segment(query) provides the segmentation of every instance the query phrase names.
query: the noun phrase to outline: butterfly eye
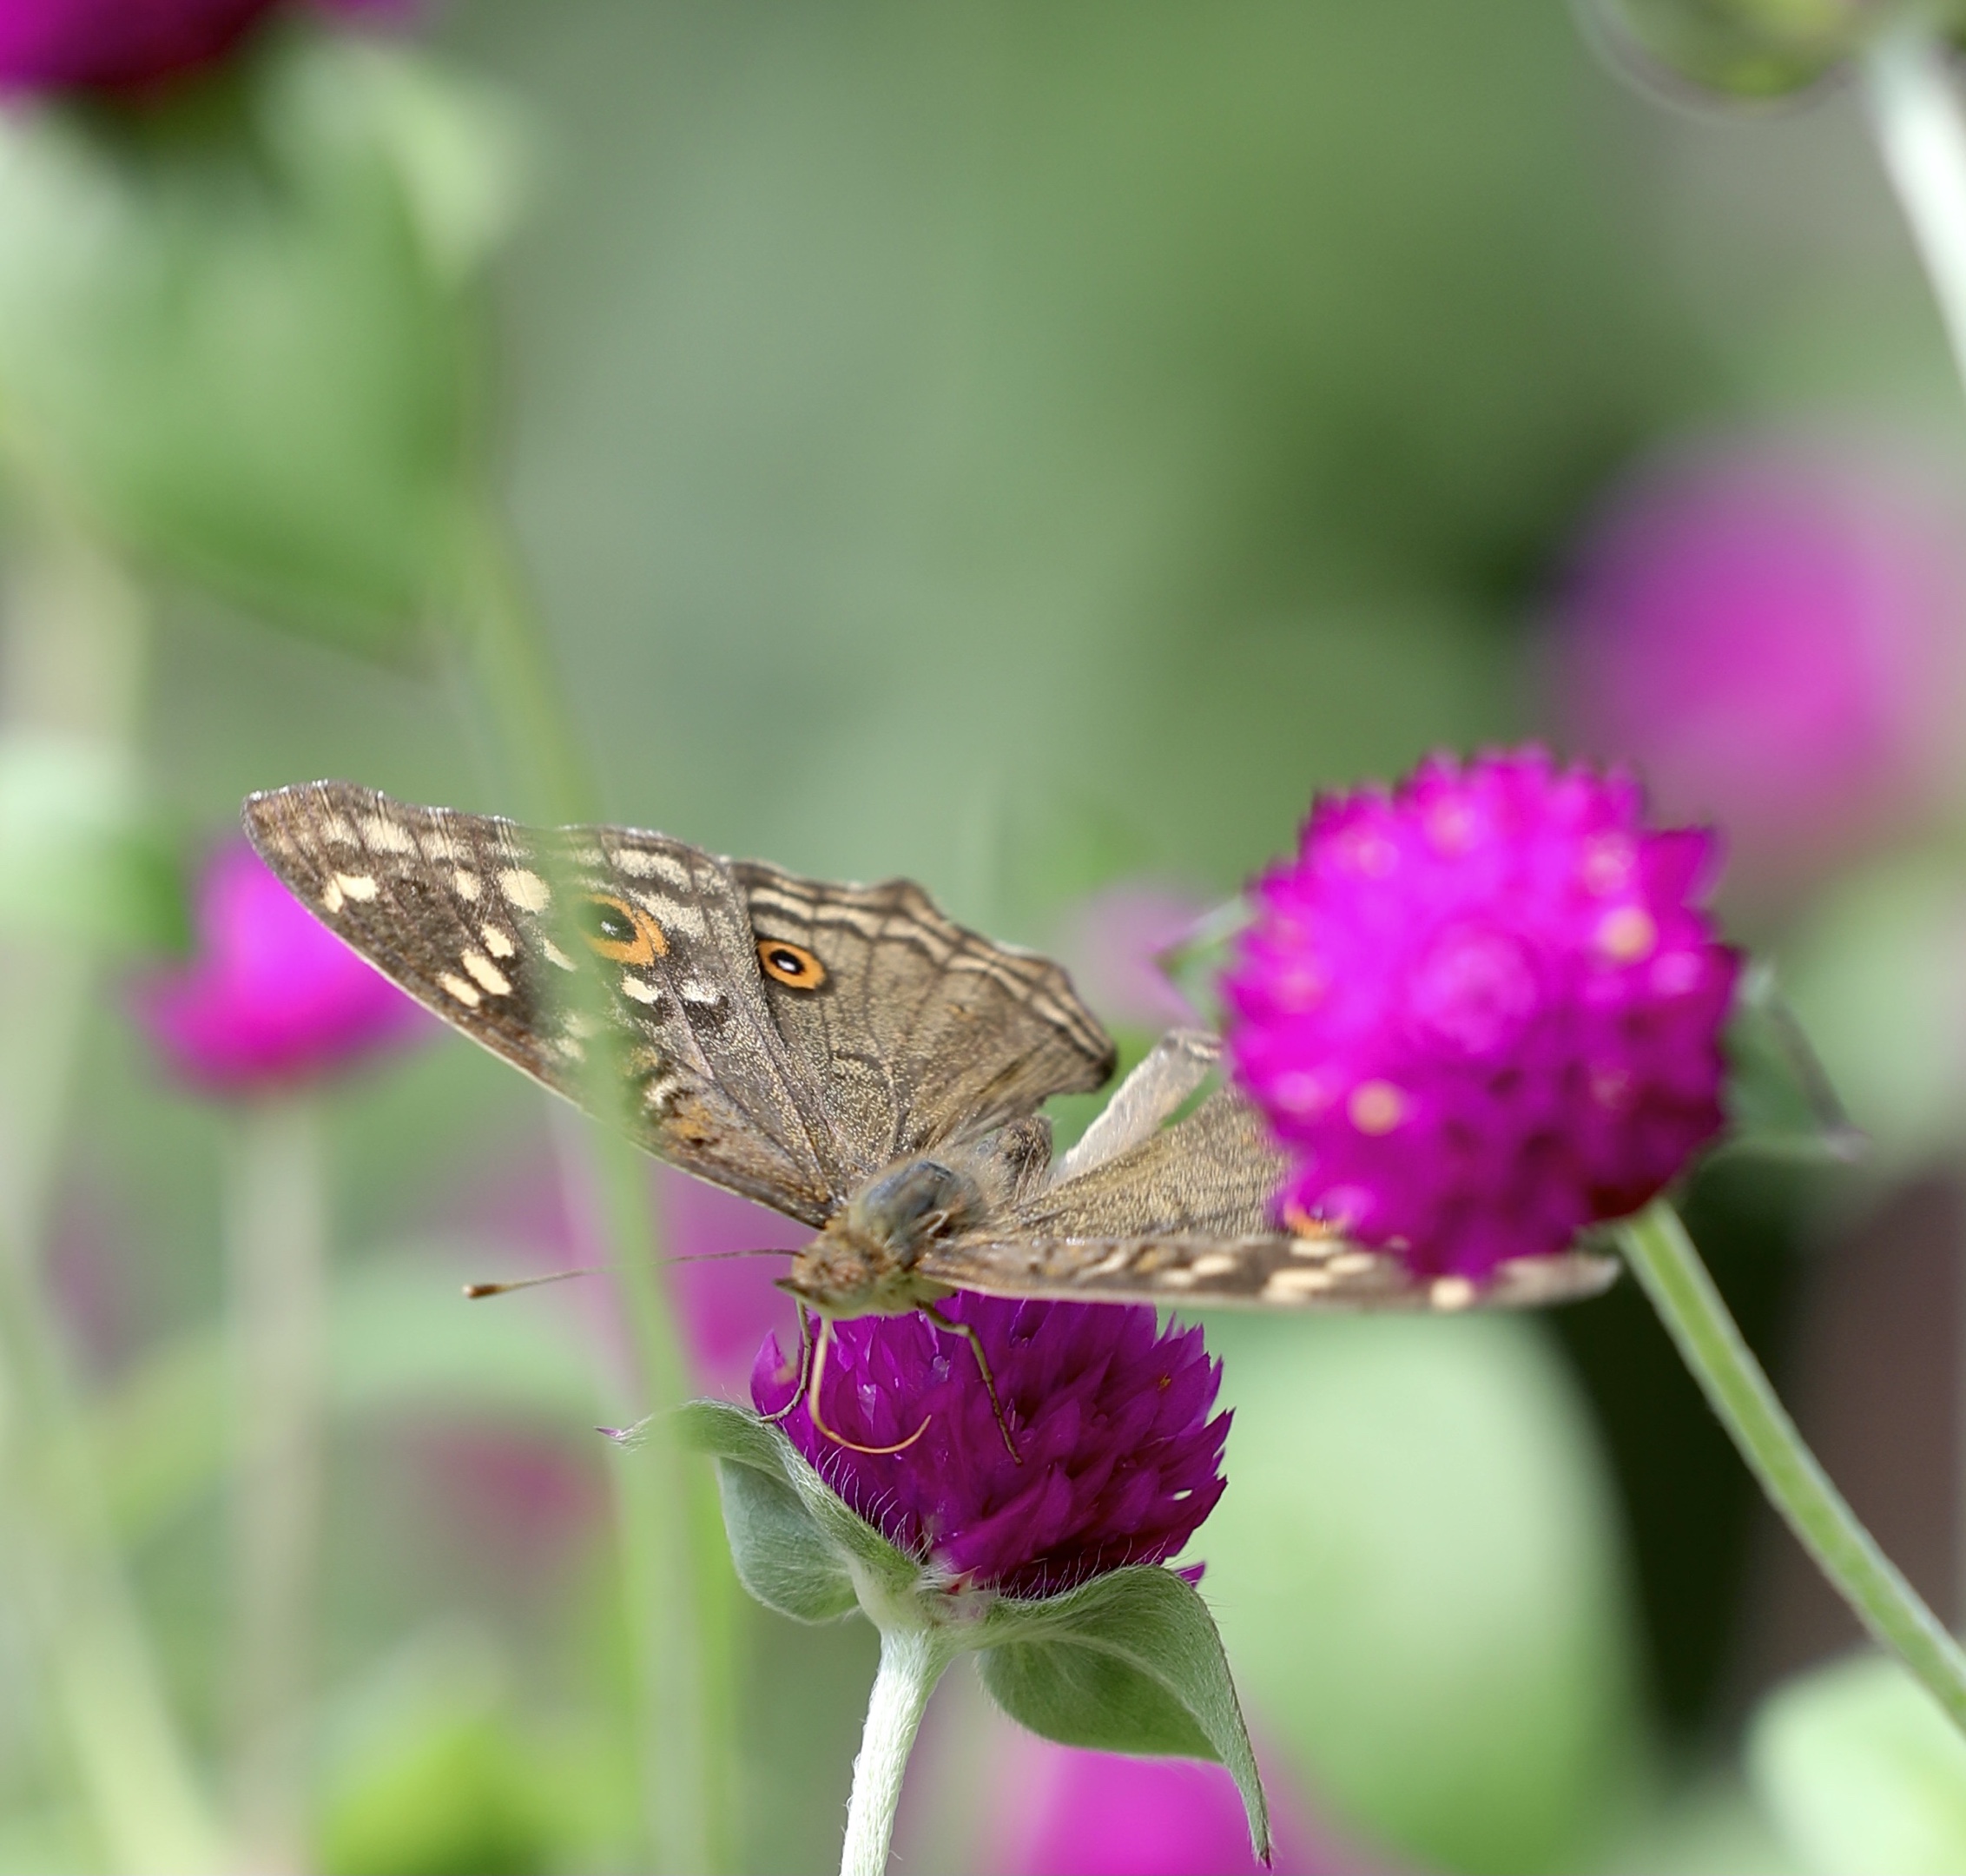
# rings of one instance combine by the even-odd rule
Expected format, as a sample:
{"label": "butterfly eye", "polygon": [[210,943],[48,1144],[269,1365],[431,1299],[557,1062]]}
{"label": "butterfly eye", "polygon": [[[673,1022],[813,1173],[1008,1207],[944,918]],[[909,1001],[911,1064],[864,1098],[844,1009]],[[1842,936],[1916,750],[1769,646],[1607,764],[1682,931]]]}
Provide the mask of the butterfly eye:
{"label": "butterfly eye", "polygon": [[581,901],[574,915],[584,939],[596,954],[612,961],[643,967],[667,952],[668,946],[659,926],[653,919],[621,899],[609,895],[588,895]]}
{"label": "butterfly eye", "polygon": [[818,989],[827,980],[827,970],[815,955],[803,948],[782,940],[760,940],[757,948],[761,965],[768,976],[790,988],[804,990]]}

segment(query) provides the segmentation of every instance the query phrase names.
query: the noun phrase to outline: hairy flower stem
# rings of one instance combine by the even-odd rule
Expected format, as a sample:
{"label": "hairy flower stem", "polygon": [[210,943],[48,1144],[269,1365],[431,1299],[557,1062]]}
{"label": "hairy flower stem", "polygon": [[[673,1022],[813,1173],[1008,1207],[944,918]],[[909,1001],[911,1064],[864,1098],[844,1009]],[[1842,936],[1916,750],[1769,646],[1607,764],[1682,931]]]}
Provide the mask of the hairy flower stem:
{"label": "hairy flower stem", "polygon": [[1772,1503],[1832,1584],[1879,1643],[1896,1652],[1962,1729],[1966,1731],[1966,1654],[1884,1554],[1810,1451],[1747,1346],[1676,1212],[1660,1199],[1620,1227],[1627,1258],[1704,1393]]}
{"label": "hairy flower stem", "polygon": [[[720,1513],[702,1464],[683,1451],[668,1413],[688,1392],[684,1352],[656,1273],[661,1249],[643,1157],[617,1130],[554,1128],[563,1166],[604,1235],[622,1296],[649,1428],[634,1461],[614,1468],[626,1611],[634,1655],[643,1815],[650,1853],[657,1873],[716,1871],[734,1866],[735,1743],[730,1701],[733,1591],[727,1566],[707,1564],[722,1543]],[[497,750],[498,765],[521,814],[550,825],[595,820],[600,798],[549,644],[505,532],[487,502],[462,533],[459,585],[473,684]],[[591,1112],[625,1098],[612,1049],[590,1049]],[[570,994],[599,996],[598,987],[584,978],[571,983]]]}
{"label": "hairy flower stem", "polygon": [[318,1114],[310,1102],[299,1097],[261,1102],[245,1110],[234,1146],[228,1192],[229,1322],[233,1376],[231,1512],[233,1551],[233,1793],[241,1852],[255,1872],[297,1869],[306,1862],[307,1732],[323,1464],[324,1321],[327,1304],[326,1192]]}
{"label": "hairy flower stem", "polygon": [[1883,162],[1909,224],[1943,320],[1956,369],[1966,384],[1966,119],[1951,72],[1950,50],[1930,22],[1916,17],[1881,36],[1863,58],[1862,68],[1868,110]]}
{"label": "hairy flower stem", "polygon": [[861,1749],[855,1760],[841,1863],[841,1876],[881,1876],[886,1869],[906,1767],[931,1694],[954,1654],[939,1629],[917,1622],[896,1622],[882,1628],[879,1668],[870,1697]]}

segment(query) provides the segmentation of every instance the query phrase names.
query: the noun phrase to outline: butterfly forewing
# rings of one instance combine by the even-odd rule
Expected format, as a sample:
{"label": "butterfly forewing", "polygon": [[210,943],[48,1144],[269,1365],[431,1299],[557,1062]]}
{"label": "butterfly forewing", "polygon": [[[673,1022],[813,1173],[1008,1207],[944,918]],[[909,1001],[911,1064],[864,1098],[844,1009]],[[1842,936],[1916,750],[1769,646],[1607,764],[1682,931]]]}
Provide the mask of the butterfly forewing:
{"label": "butterfly forewing", "polygon": [[[724,862],[662,836],[609,828],[540,835],[499,819],[408,806],[348,783],[324,783],[253,796],[245,806],[246,829],[265,860],[310,909],[384,973],[439,1015],[544,1083],[610,1120],[623,1120],[647,1148],[690,1171],[816,1225],[832,1211],[848,1177],[829,1146],[818,1093],[777,1032],[763,998],[749,911]],[[597,1088],[593,1069],[604,1027],[627,1087]]]}
{"label": "butterfly forewing", "polygon": [[821,1086],[840,1151],[853,1157],[863,1179],[952,1136],[975,1134],[1032,1113],[1053,1094],[1097,1088],[1112,1072],[1114,1046],[1053,962],[984,939],[947,919],[918,885],[901,879],[863,888],[801,879],[755,862],[735,862],[732,872],[744,888],[764,965],[764,992],[782,1034]]}

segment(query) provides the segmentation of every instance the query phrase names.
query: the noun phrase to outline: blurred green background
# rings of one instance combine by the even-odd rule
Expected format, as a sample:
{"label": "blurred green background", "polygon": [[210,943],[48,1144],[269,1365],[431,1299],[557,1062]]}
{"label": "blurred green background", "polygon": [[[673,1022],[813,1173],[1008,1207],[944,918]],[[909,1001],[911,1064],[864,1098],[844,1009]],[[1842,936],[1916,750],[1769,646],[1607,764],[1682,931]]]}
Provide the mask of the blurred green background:
{"label": "blurred green background", "polygon": [[[129,379],[55,370],[107,274],[50,284],[30,236],[0,230],[0,389],[26,434],[79,438],[63,475],[103,495],[153,616],[134,731],[145,810],[189,853],[231,825],[247,790],[331,775],[480,811],[515,809],[454,670],[386,624],[417,606],[458,451],[490,465],[610,817],[824,876],[915,875],[960,920],[1065,954],[1096,985],[1082,915],[1090,895],[1140,882],[1210,904],[1290,843],[1314,788],[1396,774],[1430,750],[1567,734],[1548,643],[1552,598],[1588,523],[1636,468],[1688,439],[1890,435],[1966,480],[1961,394],[1912,253],[1849,94],[1747,117],[1666,108],[1627,89],[1547,0],[1302,5],[455,3],[358,85],[282,77],[276,118],[310,164],[311,273],[227,221],[228,300],[199,353],[253,435],[222,471],[144,452],[130,400],[214,409],[154,339],[100,338]],[[1230,1491],[1196,1548],[1272,1772],[1344,1869],[1851,1871],[1849,1824],[1790,1801],[1870,1719],[1793,1676],[1856,1638],[1769,1518],[1632,1286],[1550,1321],[1224,1325]],[[607,1299],[559,1291],[467,1311],[456,1283],[575,1254],[540,1098],[488,1057],[448,1038],[330,1095],[333,1426],[308,1857],[335,1876],[637,1867],[631,1733],[600,1421],[630,1408]],[[1966,1126],[1965,916],[1949,796],[1728,908],[1781,963],[1875,1153],[1856,1171],[1722,1164],[1699,1180],[1689,1218],[1740,1318],[1860,1511],[1949,1620],[1961,1582],[1956,1159]],[[96,980],[52,1203],[48,1280],[76,1351],[109,1503],[171,1701],[201,1755],[225,1730],[221,1192],[232,1121],[159,1070],[111,973]],[[808,1632],[741,1608],[739,1866],[830,1868],[874,1646],[865,1625]],[[0,1868],[103,1867],[105,1849],[72,1798],[18,1604],[0,1609]],[[903,1817],[906,1867],[986,1870],[1002,1729],[951,1676]],[[366,110],[432,251],[474,280],[457,334],[431,337],[426,301],[383,293]],[[117,158],[173,177],[167,245],[213,214],[195,122]],[[13,722],[74,728],[73,684],[23,634],[5,674]],[[15,502],[10,617],[32,611],[46,553],[29,496]],[[350,385],[386,355],[412,393],[364,416]],[[290,473],[300,516],[239,518]],[[663,1186],[676,1249],[696,1243],[687,1200]],[[1966,1868],[1966,1824],[1917,1868]],[[47,959],[45,935],[13,942],[23,984]]]}

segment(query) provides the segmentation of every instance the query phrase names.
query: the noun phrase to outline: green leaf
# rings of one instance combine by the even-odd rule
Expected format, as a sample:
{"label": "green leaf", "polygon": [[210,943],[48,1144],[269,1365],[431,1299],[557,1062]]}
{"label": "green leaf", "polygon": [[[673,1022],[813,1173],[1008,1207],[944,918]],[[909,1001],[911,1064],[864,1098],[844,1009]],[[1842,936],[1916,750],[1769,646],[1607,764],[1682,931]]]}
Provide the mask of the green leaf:
{"label": "green leaf", "polygon": [[736,1461],[717,1462],[720,1496],[733,1562],[742,1584],[757,1602],[794,1620],[809,1623],[833,1622],[854,1612],[859,1605],[852,1575],[836,1548],[828,1541],[792,1488],[763,1471]]}
{"label": "green leaf", "polygon": [[346,58],[331,42],[297,40],[138,113],[10,113],[0,129],[0,400],[15,452],[117,540],[268,619],[370,655],[405,660],[419,651],[426,622],[452,590],[459,511],[468,487],[472,340],[459,257],[492,210],[451,202],[435,172],[459,167],[406,155],[429,143],[379,77],[393,68],[381,51]]}
{"label": "green leaf", "polygon": [[980,1671],[991,1694],[1010,1716],[1036,1734],[1061,1743],[1143,1754],[1176,1754],[1219,1761],[1231,1772],[1244,1799],[1253,1847],[1260,1859],[1269,1859],[1270,1832],[1266,1800],[1223,1646],[1207,1607],[1191,1585],[1165,1569],[1136,1566],[1098,1575],[1075,1589],[1039,1601],[999,1600],[979,1624]]}
{"label": "green leaf", "polygon": [[1725,1040],[1729,1067],[1725,1094],[1730,1129],[1721,1150],[1768,1157],[1847,1161],[1859,1156],[1867,1142],[1852,1123],[1800,1022],[1778,988],[1772,969],[1758,961],[1750,966],[1743,978]]}
{"label": "green leaf", "polygon": [[[783,1507],[766,1515],[775,1521],[758,1530],[770,1539],[812,1546],[810,1552],[795,1558],[788,1550],[767,1566],[755,1559],[768,1581],[778,1581],[795,1572],[802,1581],[816,1585],[821,1570],[857,1574],[863,1594],[896,1598],[910,1596],[921,1578],[921,1565],[889,1542],[877,1529],[850,1510],[782,1435],[755,1413],[727,1403],[698,1400],[680,1410],[684,1443],[717,1459],[720,1476],[731,1467],[744,1468],[786,1490],[807,1522],[802,1526],[785,1516]],[[732,1531],[734,1553],[740,1540]]]}
{"label": "green leaf", "polygon": [[1787,1842],[1811,1869],[1832,1876],[1954,1876],[1966,1867],[1966,1742],[1934,1701],[1895,1661],[1870,1654],[1832,1664],[1791,1681],[1765,1701],[1751,1725],[1746,1755],[1752,1784]]}

